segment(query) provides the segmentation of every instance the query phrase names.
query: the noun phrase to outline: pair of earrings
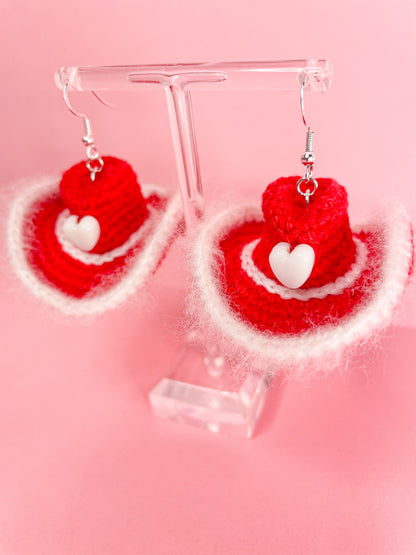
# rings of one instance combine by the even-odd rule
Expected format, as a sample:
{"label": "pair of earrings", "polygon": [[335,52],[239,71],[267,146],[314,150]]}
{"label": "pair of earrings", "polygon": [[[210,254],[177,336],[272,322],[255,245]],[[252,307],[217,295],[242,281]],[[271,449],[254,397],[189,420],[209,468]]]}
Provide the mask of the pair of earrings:
{"label": "pair of earrings", "polygon": [[268,369],[271,373],[284,371],[307,380],[312,374],[329,372],[351,348],[372,338],[376,332],[388,325],[413,270],[414,246],[412,226],[403,205],[387,202],[362,225],[351,227],[348,214],[348,199],[346,189],[331,178],[313,178],[313,133],[306,123],[302,84],[300,96],[303,122],[307,129],[306,149],[301,159],[306,168],[305,176],[281,177],[268,186],[262,195],[262,207],[233,207],[204,221],[195,240],[192,259],[193,289],[190,308],[193,322],[199,322],[205,339],[233,363],[236,372],[244,373],[255,368]]}
{"label": "pair of earrings", "polygon": [[70,314],[83,315],[103,312],[120,304],[135,292],[146,287],[150,277],[160,263],[176,234],[180,232],[183,216],[179,195],[170,195],[166,189],[157,185],[140,185],[132,168],[127,162],[114,157],[100,155],[94,140],[89,119],[83,114],[76,112],[69,101],[67,84],[63,90],[64,100],[70,111],[84,120],[85,134],[82,139],[86,149],[86,161],[78,163],[66,171],[58,184],[56,179],[40,179],[17,198],[11,209],[8,228],[8,242],[11,261],[18,275],[37,297]]}
{"label": "pair of earrings", "polygon": [[[322,360],[329,355],[338,357],[348,348],[371,337],[376,331],[388,324],[413,268],[413,238],[411,224],[403,206],[388,204],[362,226],[350,227],[346,190],[333,179],[313,177],[313,133],[304,118],[304,83],[300,92],[302,117],[307,130],[306,150],[301,159],[306,168],[306,175],[278,179],[267,187],[263,195],[262,208],[235,207],[203,220],[192,247],[193,308],[206,338],[209,331],[222,352],[238,362],[237,366],[244,369],[247,364],[281,370],[284,366],[301,376],[309,371],[306,361]],[[11,259],[19,276],[37,296],[69,313],[86,314],[102,312],[119,304],[135,291],[145,287],[181,227],[183,214],[178,194],[171,196],[159,186],[138,184],[136,175],[128,163],[112,157],[101,157],[96,147],[88,118],[71,107],[66,86],[63,97],[69,109],[84,120],[87,159],[64,172],[58,188],[56,180],[42,180],[16,200],[9,219],[8,238]],[[331,368],[320,364],[320,371]]]}

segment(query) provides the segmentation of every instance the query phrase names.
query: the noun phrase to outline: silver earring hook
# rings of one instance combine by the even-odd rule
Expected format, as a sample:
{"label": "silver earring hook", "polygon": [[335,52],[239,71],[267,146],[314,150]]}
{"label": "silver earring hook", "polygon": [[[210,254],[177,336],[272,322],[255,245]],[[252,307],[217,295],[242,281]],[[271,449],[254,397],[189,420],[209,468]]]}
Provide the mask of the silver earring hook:
{"label": "silver earring hook", "polygon": [[306,78],[304,78],[302,82],[302,83],[300,91],[300,101],[301,115],[304,126],[308,129],[311,129],[311,125],[308,123],[305,112],[304,99],[304,94],[306,83]]}
{"label": "silver earring hook", "polygon": [[[69,87],[69,81],[63,86],[63,94],[65,103],[67,107],[73,115],[86,119],[88,119],[86,115],[76,111],[73,107],[69,99],[68,91]],[[92,94],[104,105],[114,109],[118,107],[102,98],[96,91],[91,91]]]}
{"label": "silver earring hook", "polygon": [[308,126],[306,119],[304,107],[304,98],[305,80],[306,82],[305,78],[302,82],[300,93],[300,100],[301,114],[303,122],[305,126],[305,127],[310,128],[310,126]]}
{"label": "silver earring hook", "polygon": [[[68,90],[69,86],[69,81],[63,86],[63,95],[66,106],[72,114],[83,119],[85,131],[85,135],[81,138],[86,147],[87,160],[86,163],[87,168],[90,173],[90,177],[92,181],[95,181],[96,174],[103,170],[104,163],[94,143],[95,142],[92,133],[90,121],[86,115],[76,111],[69,100]],[[94,91],[92,93],[100,102],[109,107],[116,108],[115,106],[109,103]]]}
{"label": "silver earring hook", "polygon": [[[299,179],[296,185],[298,193],[305,197],[306,204],[308,205],[310,198],[316,191],[318,187],[317,181],[312,177],[313,169],[313,165],[315,161],[315,157],[313,151],[313,140],[314,134],[307,122],[305,114],[304,103],[304,93],[306,80],[304,79],[301,86],[300,93],[300,103],[302,120],[307,130],[305,151],[301,158],[301,162],[306,166],[306,171],[305,176]],[[301,189],[302,184],[306,184],[306,190]],[[312,188],[308,187],[311,182]]]}

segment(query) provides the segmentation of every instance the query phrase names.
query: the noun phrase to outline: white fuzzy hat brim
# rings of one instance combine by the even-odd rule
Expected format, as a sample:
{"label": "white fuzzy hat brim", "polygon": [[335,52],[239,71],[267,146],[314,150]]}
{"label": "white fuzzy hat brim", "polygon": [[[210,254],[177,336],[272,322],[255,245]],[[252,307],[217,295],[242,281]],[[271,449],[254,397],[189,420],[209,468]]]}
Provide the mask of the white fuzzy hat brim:
{"label": "white fuzzy hat brim", "polygon": [[[21,280],[37,298],[58,309],[66,314],[79,316],[97,314],[115,308],[135,293],[145,287],[151,275],[156,269],[164,255],[172,239],[178,231],[178,227],[183,217],[183,212],[180,197],[176,193],[169,201],[164,211],[158,216],[158,220],[147,237],[145,246],[138,254],[121,279],[111,286],[87,298],[76,298],[63,293],[41,277],[28,262],[24,228],[28,213],[32,205],[39,199],[56,192],[59,186],[59,179],[49,177],[30,182],[28,187],[15,199],[10,211],[7,228],[7,242],[10,261],[16,273]],[[156,185],[143,185],[142,192],[145,197],[155,194],[163,198],[167,198],[167,190]],[[83,255],[91,257],[95,255]]]}
{"label": "white fuzzy hat brim", "polygon": [[394,311],[409,279],[414,250],[412,229],[408,214],[402,205],[389,205],[387,209],[379,211],[364,225],[353,229],[357,233],[362,231],[377,234],[382,266],[378,279],[371,287],[371,294],[366,302],[359,305],[351,315],[343,318],[335,325],[321,325],[296,335],[275,335],[260,331],[242,319],[231,307],[228,299],[224,296],[219,271],[219,258],[225,254],[219,249],[219,243],[232,230],[247,223],[261,219],[261,213],[258,208],[250,207],[231,208],[212,217],[202,224],[195,241],[192,259],[193,293],[189,311],[195,323],[203,328],[205,337],[211,336],[211,341],[219,342],[219,349],[244,372],[248,367],[267,368],[273,373],[283,371],[302,379],[310,378],[310,373],[328,373],[334,366],[334,361],[342,358],[346,350],[370,339],[376,333],[390,324]]}

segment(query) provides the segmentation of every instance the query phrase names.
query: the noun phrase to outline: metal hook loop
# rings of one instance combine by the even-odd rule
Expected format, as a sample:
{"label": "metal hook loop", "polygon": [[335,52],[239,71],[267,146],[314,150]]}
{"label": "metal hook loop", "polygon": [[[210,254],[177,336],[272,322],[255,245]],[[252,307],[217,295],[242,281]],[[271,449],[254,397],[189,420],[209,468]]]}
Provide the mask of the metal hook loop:
{"label": "metal hook loop", "polygon": [[[68,80],[63,88],[63,94],[65,103],[67,107],[73,115],[86,119],[88,119],[86,115],[76,111],[72,105],[69,99],[68,90],[70,85]],[[92,94],[104,105],[113,109],[117,109],[118,107],[102,98],[96,91],[91,91]]]}
{"label": "metal hook loop", "polygon": [[[310,177],[306,176],[305,177],[301,177],[298,181],[296,185],[298,193],[303,196],[305,197],[306,203],[308,206],[310,196],[312,196],[316,191],[318,187],[318,183],[317,182],[313,177],[309,176]],[[313,186],[312,189],[307,188],[304,192],[301,187],[301,186],[304,182],[307,186],[311,182]]]}
{"label": "metal hook loop", "polygon": [[304,106],[304,96],[305,82],[305,78],[302,82],[301,88],[300,91],[300,103],[302,120],[305,126],[308,127],[309,127],[306,120]]}

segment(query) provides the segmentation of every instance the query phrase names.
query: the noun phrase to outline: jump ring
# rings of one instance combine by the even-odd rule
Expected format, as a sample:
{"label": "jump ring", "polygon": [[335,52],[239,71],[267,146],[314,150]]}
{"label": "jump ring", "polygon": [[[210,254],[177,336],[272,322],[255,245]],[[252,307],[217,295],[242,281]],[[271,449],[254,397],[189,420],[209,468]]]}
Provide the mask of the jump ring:
{"label": "jump ring", "polygon": [[98,159],[88,160],[86,163],[87,168],[91,173],[95,173],[99,172],[103,169],[104,165],[104,163],[101,157],[96,158]]}
{"label": "jump ring", "polygon": [[[310,177],[303,177],[298,180],[298,181],[296,185],[298,193],[307,198],[307,202],[309,201],[309,197],[313,195],[316,191],[318,187],[318,183],[317,182],[314,178]],[[307,184],[312,181],[313,187],[312,189],[307,188],[306,191],[302,191],[301,186],[304,182]]]}
{"label": "jump ring", "polygon": [[100,157],[97,149],[94,144],[89,144],[86,149],[87,157],[89,160],[98,160]]}

